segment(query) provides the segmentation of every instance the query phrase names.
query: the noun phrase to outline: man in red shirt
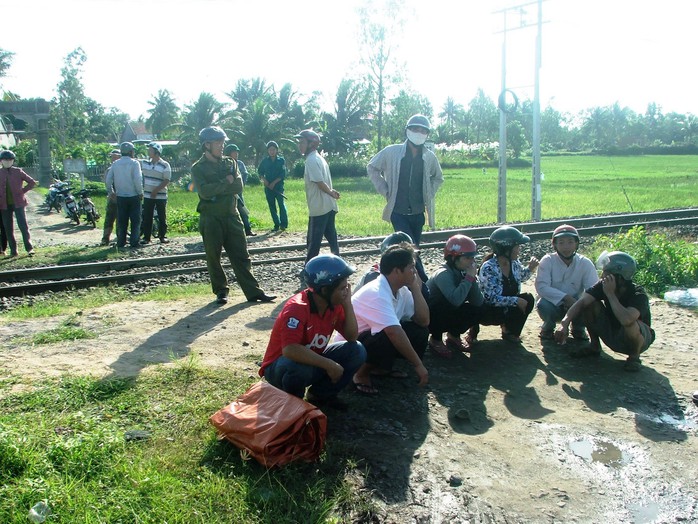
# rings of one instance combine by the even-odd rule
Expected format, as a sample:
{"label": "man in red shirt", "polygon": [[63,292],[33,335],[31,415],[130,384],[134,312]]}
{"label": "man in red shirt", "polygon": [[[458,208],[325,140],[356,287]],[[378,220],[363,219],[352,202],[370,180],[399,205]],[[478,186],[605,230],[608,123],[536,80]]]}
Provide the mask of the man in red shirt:
{"label": "man in red shirt", "polygon": [[[362,344],[357,341],[358,329],[351,301],[351,289],[347,278],[355,271],[339,257],[334,255],[320,255],[311,259],[305,266],[304,275],[308,288],[290,298],[275,321],[259,374],[276,387],[302,399],[308,386],[307,400],[316,405],[346,411],[347,405],[336,396],[349,382],[354,374],[365,361],[366,353]],[[341,334],[346,341],[328,344],[335,330]]]}

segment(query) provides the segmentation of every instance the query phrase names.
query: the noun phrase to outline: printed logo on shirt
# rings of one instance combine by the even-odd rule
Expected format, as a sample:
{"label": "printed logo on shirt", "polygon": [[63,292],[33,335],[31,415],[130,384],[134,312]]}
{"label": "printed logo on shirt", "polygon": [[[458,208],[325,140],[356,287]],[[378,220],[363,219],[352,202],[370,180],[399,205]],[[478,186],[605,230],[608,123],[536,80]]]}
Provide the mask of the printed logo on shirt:
{"label": "printed logo on shirt", "polygon": [[300,322],[299,320],[293,317],[290,317],[287,323],[287,327],[291,329],[295,329],[299,326]]}
{"label": "printed logo on shirt", "polygon": [[326,346],[329,340],[328,336],[319,333],[315,334],[313,339],[306,347],[309,349],[317,348],[322,350]]}

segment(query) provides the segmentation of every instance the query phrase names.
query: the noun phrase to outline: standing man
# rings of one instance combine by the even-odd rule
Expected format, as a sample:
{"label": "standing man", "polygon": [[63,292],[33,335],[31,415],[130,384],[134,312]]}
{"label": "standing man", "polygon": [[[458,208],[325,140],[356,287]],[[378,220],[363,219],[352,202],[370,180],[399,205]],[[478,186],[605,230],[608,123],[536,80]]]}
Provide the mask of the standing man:
{"label": "standing man", "polygon": [[562,344],[566,343],[570,323],[582,315],[591,340],[589,346],[572,354],[575,356],[599,356],[601,352],[600,339],[612,350],[627,355],[624,370],[634,372],[639,371],[641,367],[640,354],[647,350],[655,339],[655,333],[651,326],[651,315],[648,297],[643,288],[631,281],[637,269],[636,261],[628,254],[618,251],[609,253],[603,252],[596,264],[602,268],[601,279],[586,291],[567,311],[554,335],[556,341]]}
{"label": "standing man", "polygon": [[[547,254],[541,259],[535,281],[535,286],[538,297],[536,306],[539,315],[543,322],[539,335],[542,340],[553,340],[556,323],[562,319],[566,312],[582,295],[586,289],[594,285],[598,280],[598,274],[592,261],[577,253],[580,241],[577,229],[570,225],[564,224],[555,229],[552,236],[552,245],[554,252]],[[575,340],[588,341],[582,317],[577,317],[572,326],[572,335]]]}
{"label": "standing man", "polygon": [[366,363],[356,372],[353,379],[354,385],[358,392],[368,395],[374,395],[379,392],[372,384],[371,375],[405,376],[400,372],[392,369],[395,358],[401,356],[415,367],[420,386],[427,385],[429,374],[422,362],[422,357],[426,349],[429,335],[428,325],[430,320],[429,309],[421,291],[422,283],[416,272],[415,263],[415,251],[412,245],[403,242],[389,247],[380,259],[380,276],[362,287],[351,299],[357,320],[359,335],[358,340],[364,345],[367,355]]}
{"label": "standing man", "polygon": [[140,228],[142,211],[143,187],[141,164],[135,158],[135,146],[130,142],[123,142],[120,146],[121,157],[112,164],[107,172],[106,183],[108,198],[116,196],[117,210],[117,248],[125,247],[127,230],[130,221],[130,247],[134,249],[139,247]]}
{"label": "standing man", "polygon": [[425,211],[428,216],[428,224],[432,230],[435,226],[435,196],[443,181],[443,174],[439,163],[433,152],[423,146],[431,129],[429,121],[424,115],[414,115],[408,120],[405,130],[407,139],[404,143],[387,146],[371,159],[367,167],[368,175],[379,194],[385,197],[387,203],[383,212],[383,219],[392,223],[394,231],[403,231],[413,239],[415,246],[419,246],[425,219]]}
{"label": "standing man", "polygon": [[[308,401],[319,406],[326,405],[335,409],[345,410],[347,406],[337,396],[349,382],[356,371],[365,362],[366,354],[361,343],[357,342],[358,330],[351,300],[351,289],[347,278],[355,271],[345,261],[335,255],[320,255],[307,262],[304,270],[308,288],[295,295],[288,300],[275,321],[259,374],[276,387],[302,399],[309,385]],[[335,330],[342,334],[346,341],[328,344]]]}
{"label": "standing man", "polygon": [[288,221],[287,210],[284,201],[284,182],[286,175],[286,168],[284,159],[278,155],[278,145],[275,141],[271,141],[266,144],[268,156],[262,160],[258,168],[258,173],[262,182],[265,187],[265,195],[274,225],[273,231],[286,230],[288,226]]}
{"label": "standing man", "polygon": [[162,150],[162,145],[156,142],[150,142],[147,146],[149,159],[141,163],[143,176],[145,197],[143,203],[143,237],[142,244],[149,244],[151,240],[154,214],[156,208],[159,221],[158,235],[161,244],[170,242],[166,237],[167,227],[166,207],[168,195],[167,187],[171,179],[171,168],[169,163],[161,158]]}
{"label": "standing man", "polygon": [[34,254],[30,233],[26,218],[26,207],[28,203],[25,193],[36,186],[36,181],[20,168],[13,166],[16,158],[15,153],[9,150],[3,150],[0,154],[0,214],[10,250],[10,257],[18,257],[17,245],[14,234],[14,228],[13,215],[16,220],[21,233],[25,250],[30,257]]}
{"label": "standing man", "polygon": [[337,201],[340,197],[340,193],[332,188],[332,181],[328,164],[317,151],[320,143],[320,136],[312,130],[307,129],[294,136],[298,141],[300,153],[305,157],[304,177],[306,197],[309,213],[309,219],[307,233],[307,249],[306,262],[319,254],[321,244],[323,236],[327,239],[331,252],[335,255],[339,255],[339,249],[335,224],[335,217],[338,211]]}
{"label": "standing man", "polygon": [[200,214],[199,227],[204,245],[207,265],[211,280],[211,285],[218,304],[225,304],[228,300],[229,290],[227,278],[221,264],[221,254],[224,247],[237,280],[248,302],[271,302],[277,297],[267,295],[260,287],[252,272],[245,234],[236,205],[236,195],[242,191],[242,180],[237,167],[237,163],[222,154],[227,136],[220,127],[213,126],[200,130],[199,137],[203,154],[191,168],[193,182],[199,195],[197,210]]}
{"label": "standing man", "polygon": [[[108,246],[110,242],[110,239],[117,216],[117,212],[116,195],[108,191],[107,193],[106,208],[104,220],[103,235],[100,246]],[[112,164],[121,157],[121,152],[117,149],[113,149],[110,153],[110,160]],[[107,170],[104,174],[103,180],[106,186],[106,176],[108,172]]]}
{"label": "standing man", "polygon": [[[239,147],[235,144],[228,144],[224,150],[224,154],[236,162],[243,182],[243,192],[245,186],[246,186],[249,174],[244,163],[238,159],[239,153]],[[242,192],[237,195],[237,208],[241,218],[245,231],[246,236],[256,236],[256,233],[252,232],[249,217],[249,212],[245,205]]]}

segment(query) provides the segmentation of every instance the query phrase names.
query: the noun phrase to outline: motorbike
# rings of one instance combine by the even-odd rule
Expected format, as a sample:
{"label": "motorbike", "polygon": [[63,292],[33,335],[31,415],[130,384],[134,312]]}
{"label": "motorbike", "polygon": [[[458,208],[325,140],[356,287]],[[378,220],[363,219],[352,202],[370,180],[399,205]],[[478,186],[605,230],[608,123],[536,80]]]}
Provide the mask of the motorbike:
{"label": "motorbike", "polygon": [[91,224],[94,229],[96,226],[96,222],[100,217],[95,205],[89,197],[89,191],[86,189],[82,189],[77,194],[80,198],[78,205],[78,215],[84,215],[87,223]]}
{"label": "motorbike", "polygon": [[54,209],[60,213],[62,209],[64,202],[63,203],[64,197],[63,190],[68,187],[68,184],[59,180],[49,186],[49,189],[45,200],[45,204],[49,213]]}
{"label": "motorbike", "polygon": [[61,188],[59,192],[63,198],[63,207],[67,218],[71,220],[76,222],[76,226],[80,224],[80,216],[77,203],[74,197],[71,193],[71,189],[69,185],[65,183],[65,187]]}

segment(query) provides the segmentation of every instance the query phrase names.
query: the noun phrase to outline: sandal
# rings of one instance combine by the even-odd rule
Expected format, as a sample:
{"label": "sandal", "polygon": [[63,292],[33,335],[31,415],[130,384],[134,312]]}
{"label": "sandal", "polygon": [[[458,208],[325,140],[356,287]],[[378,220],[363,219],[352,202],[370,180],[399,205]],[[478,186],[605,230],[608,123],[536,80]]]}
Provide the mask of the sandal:
{"label": "sandal", "polygon": [[356,391],[364,395],[371,396],[377,395],[380,391],[371,384],[359,383],[352,381],[353,386]]}
{"label": "sandal", "polygon": [[461,353],[470,352],[470,346],[463,342],[460,338],[458,339],[447,337],[446,340],[446,347],[454,351],[461,352]]}
{"label": "sandal", "polygon": [[453,357],[452,351],[441,341],[437,342],[433,342],[429,341],[429,347],[436,355],[440,357],[449,359]]}

